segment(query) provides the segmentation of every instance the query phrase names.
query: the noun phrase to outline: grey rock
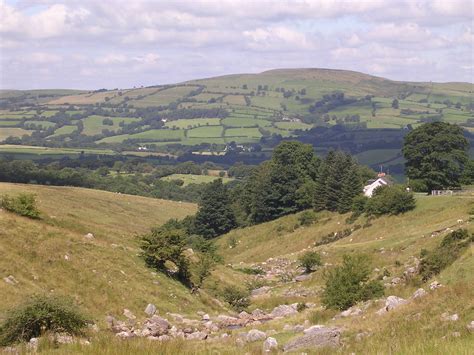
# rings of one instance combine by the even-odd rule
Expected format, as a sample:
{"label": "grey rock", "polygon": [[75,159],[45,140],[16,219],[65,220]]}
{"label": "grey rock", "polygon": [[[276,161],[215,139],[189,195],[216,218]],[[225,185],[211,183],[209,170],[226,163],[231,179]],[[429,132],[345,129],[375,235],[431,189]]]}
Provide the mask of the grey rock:
{"label": "grey rock", "polygon": [[305,349],[311,349],[325,347],[337,347],[341,345],[340,340],[341,331],[337,328],[329,328],[323,327],[297,338],[290,341],[284,347],[284,351],[292,351],[304,348]]}
{"label": "grey rock", "polygon": [[54,334],[53,338],[56,343],[61,344],[70,344],[74,343],[74,339],[71,335],[64,333],[56,333],[58,334]]}
{"label": "grey rock", "polygon": [[136,317],[130,310],[126,309],[124,309],[123,314],[125,317],[131,320],[135,320],[136,318]]}
{"label": "grey rock", "polygon": [[131,338],[135,335],[133,333],[125,331],[123,331],[118,333],[117,332],[116,337],[123,339],[126,339]]}
{"label": "grey rock", "polygon": [[311,274],[301,274],[303,275],[296,276],[295,279],[296,282],[304,282],[302,281],[310,280],[311,278]]}
{"label": "grey rock", "polygon": [[155,305],[150,303],[151,304],[148,304],[144,311],[147,315],[152,316],[156,313],[156,309],[157,310]]}
{"label": "grey rock", "polygon": [[400,306],[401,305],[402,305],[408,302],[404,299],[396,296],[390,296],[386,298],[385,307],[388,312],[389,311]]}
{"label": "grey rock", "polygon": [[429,286],[430,290],[435,290],[443,286],[442,285],[442,284],[437,281],[432,281],[434,282],[431,282]]}
{"label": "grey rock", "polygon": [[352,307],[340,313],[340,317],[347,317],[354,316],[362,314],[362,310],[360,308],[356,307]]}
{"label": "grey rock", "polygon": [[312,334],[310,333],[321,331],[319,330],[325,328],[325,326],[321,325],[314,325],[308,328],[303,330],[304,334]]}
{"label": "grey rock", "polygon": [[254,342],[256,341],[265,339],[267,336],[265,332],[257,330],[258,329],[252,329],[247,333],[245,338],[247,342]]}
{"label": "grey rock", "polygon": [[91,233],[86,233],[88,234],[84,235],[84,238],[87,239],[91,240],[94,239],[94,235]]}
{"label": "grey rock", "polygon": [[422,288],[420,288],[416,290],[412,296],[413,299],[420,298],[421,298],[427,295],[427,292]]}
{"label": "grey rock", "polygon": [[251,291],[251,296],[258,296],[266,294],[270,289],[270,287],[268,286],[262,286],[262,287],[255,289]]}
{"label": "grey rock", "polygon": [[276,339],[272,337],[269,337],[264,341],[263,346],[263,351],[265,352],[269,352],[278,348],[278,343]]}
{"label": "grey rock", "polygon": [[281,305],[276,307],[272,310],[271,315],[273,317],[284,317],[298,313],[296,309],[293,307],[289,305]]}
{"label": "grey rock", "polygon": [[467,328],[469,332],[474,332],[474,320],[472,321],[469,323],[468,322]]}
{"label": "grey rock", "polygon": [[204,314],[202,317],[202,320],[205,321],[209,321],[210,320],[210,316],[208,314]]}
{"label": "grey rock", "polygon": [[39,344],[39,338],[31,338],[28,343],[27,345],[27,349],[31,351],[36,352],[38,348]]}
{"label": "grey rock", "polygon": [[152,317],[147,320],[146,321],[144,325],[143,330],[147,330],[150,335],[155,336],[163,335],[168,333],[168,331],[171,327],[169,322],[165,319],[157,315],[153,315]]}
{"label": "grey rock", "polygon": [[205,340],[208,336],[208,334],[204,332],[198,331],[187,335],[186,338],[188,340]]}
{"label": "grey rock", "polygon": [[246,313],[248,312],[243,311],[239,313],[238,317],[241,319],[246,319],[250,317],[250,314]]}
{"label": "grey rock", "polygon": [[17,285],[19,283],[13,275],[10,275],[4,278],[2,279],[8,284],[13,285]]}
{"label": "grey rock", "polygon": [[459,319],[459,318],[458,314],[454,314],[450,315],[449,314],[448,312],[444,312],[441,316],[441,319],[444,321],[458,321]]}

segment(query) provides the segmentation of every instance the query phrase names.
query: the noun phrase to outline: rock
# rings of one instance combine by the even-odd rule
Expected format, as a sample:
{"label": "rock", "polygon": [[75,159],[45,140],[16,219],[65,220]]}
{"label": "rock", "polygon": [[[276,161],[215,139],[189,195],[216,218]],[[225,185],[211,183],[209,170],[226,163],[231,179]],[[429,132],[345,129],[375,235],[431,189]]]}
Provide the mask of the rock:
{"label": "rock", "polygon": [[144,311],[147,315],[152,316],[156,313],[156,309],[157,310],[155,305],[150,303],[151,304],[148,304]]}
{"label": "rock", "polygon": [[268,286],[262,286],[262,287],[255,289],[251,291],[251,296],[258,296],[266,294],[271,288]]}
{"label": "rock", "polygon": [[324,347],[336,347],[340,346],[340,337],[341,333],[338,328],[328,328],[324,327],[316,330],[297,338],[290,341],[284,347],[284,351],[292,351],[303,348],[308,349]]}
{"label": "rock", "polygon": [[293,327],[293,331],[296,332],[303,332],[305,328],[304,325],[296,325]]}
{"label": "rock", "polygon": [[208,336],[208,334],[204,332],[198,331],[196,332],[194,332],[187,335],[186,338],[188,340],[205,340]]}
{"label": "rock", "polygon": [[415,275],[416,275],[418,271],[417,267],[410,267],[404,271],[404,276],[406,279],[410,279],[411,278]]}
{"label": "rock", "polygon": [[117,332],[116,337],[124,339],[132,338],[134,336],[133,333],[125,331],[123,331],[118,333]]}
{"label": "rock", "polygon": [[8,277],[3,278],[3,280],[7,283],[11,285],[17,285],[19,283],[15,278],[13,275],[9,275]]}
{"label": "rock", "polygon": [[370,336],[370,333],[366,332],[360,332],[362,333],[358,333],[355,337],[355,339],[358,343],[359,342],[363,340],[363,338]]}
{"label": "rock", "polygon": [[427,293],[423,288],[418,288],[420,289],[416,290],[412,296],[413,299],[425,297]]}
{"label": "rock", "polygon": [[444,321],[458,321],[459,319],[459,318],[458,314],[449,315],[449,313],[448,312],[444,312],[441,316],[441,319]]}
{"label": "rock", "polygon": [[245,342],[242,338],[238,338],[237,340],[236,338],[236,346],[239,347],[243,347],[245,346]]}
{"label": "rock", "polygon": [[303,275],[296,276],[295,279],[296,282],[304,282],[302,281],[310,280],[311,278],[311,274],[301,274]]}
{"label": "rock", "polygon": [[396,296],[388,296],[385,303],[386,310],[389,311],[400,306],[401,305],[402,305],[408,302],[404,299]]}
{"label": "rock", "polygon": [[191,321],[186,319],[180,314],[174,313],[166,313],[171,317],[172,317],[175,322],[182,323],[186,321]]}
{"label": "rock", "polygon": [[443,286],[442,285],[442,284],[437,281],[433,281],[429,286],[430,290],[435,290]]}
{"label": "rock", "polygon": [[109,315],[106,318],[106,322],[109,328],[112,328],[116,321],[114,317]]}
{"label": "rock", "polygon": [[289,305],[281,305],[276,307],[272,310],[271,315],[273,317],[284,317],[298,313],[296,309],[293,307]]}
{"label": "rock", "polygon": [[238,321],[238,318],[233,317],[225,315],[218,315],[217,317],[217,321],[223,323],[234,323],[234,322]]}
{"label": "rock", "polygon": [[467,328],[469,332],[474,332],[474,321],[470,321],[472,322],[468,323]]}
{"label": "rock", "polygon": [[202,317],[202,320],[205,321],[209,321],[210,320],[210,316],[208,314],[204,314]]}
{"label": "rock", "polygon": [[256,341],[265,339],[267,336],[265,332],[260,331],[256,329],[252,329],[246,334],[245,338],[247,342],[254,342]]}
{"label": "rock", "polygon": [[167,334],[169,329],[171,328],[170,323],[165,319],[157,315],[153,315],[152,317],[147,320],[146,319],[143,330],[147,330],[150,335],[157,336]]}
{"label": "rock", "polygon": [[250,314],[246,313],[248,312],[243,311],[239,313],[238,317],[241,319],[246,319],[250,317]]}
{"label": "rock", "polygon": [[321,328],[322,329],[326,327],[322,325],[314,325],[308,328],[303,330],[304,334],[310,334],[314,332],[318,332]]}
{"label": "rock", "polygon": [[251,315],[254,317],[261,317],[265,315],[265,312],[257,308],[253,311],[252,311]]}
{"label": "rock", "polygon": [[460,337],[461,335],[461,333],[459,332],[453,332],[452,335],[454,337]]}
{"label": "rock", "polygon": [[356,307],[352,307],[340,313],[340,317],[345,317],[354,316],[362,314],[362,310],[360,308]]}
{"label": "rock", "polygon": [[123,314],[125,317],[131,320],[135,320],[136,318],[136,317],[130,310],[126,309],[124,309]]}
{"label": "rock", "polygon": [[276,350],[278,347],[278,343],[276,339],[272,337],[269,337],[264,341],[263,346],[263,352],[271,352],[272,350]]}
{"label": "rock", "polygon": [[84,238],[87,239],[91,240],[94,239],[94,235],[91,233],[86,233],[88,234],[84,235]]}
{"label": "rock", "polygon": [[33,352],[36,352],[38,348],[39,344],[39,338],[31,338],[28,343],[27,345],[27,349]]}
{"label": "rock", "polygon": [[74,343],[74,340],[72,336],[68,334],[64,333],[56,333],[58,334],[54,334],[53,339],[56,343],[61,344],[70,344]]}
{"label": "rock", "polygon": [[403,280],[399,277],[396,277],[392,279],[391,282],[392,285],[397,285],[401,283],[402,281]]}

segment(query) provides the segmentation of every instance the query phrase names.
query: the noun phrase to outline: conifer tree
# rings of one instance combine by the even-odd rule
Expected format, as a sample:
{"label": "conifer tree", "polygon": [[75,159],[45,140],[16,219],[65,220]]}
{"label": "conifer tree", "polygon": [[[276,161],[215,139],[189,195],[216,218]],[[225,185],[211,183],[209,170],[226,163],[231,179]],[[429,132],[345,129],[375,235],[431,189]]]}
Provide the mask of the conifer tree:
{"label": "conifer tree", "polygon": [[206,238],[213,238],[227,232],[236,227],[236,221],[235,216],[231,207],[231,203],[226,186],[222,183],[222,179],[216,179],[207,186],[203,193],[203,195],[199,204],[199,209],[196,215],[195,224],[195,229],[196,233]]}

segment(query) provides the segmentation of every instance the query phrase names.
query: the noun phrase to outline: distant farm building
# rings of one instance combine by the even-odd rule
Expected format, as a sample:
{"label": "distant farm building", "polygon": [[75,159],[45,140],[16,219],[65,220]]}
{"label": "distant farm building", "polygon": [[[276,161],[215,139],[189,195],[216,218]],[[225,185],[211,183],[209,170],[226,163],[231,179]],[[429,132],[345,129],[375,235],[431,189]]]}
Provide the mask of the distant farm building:
{"label": "distant farm building", "polygon": [[372,179],[367,182],[367,185],[364,186],[363,191],[364,195],[371,198],[374,192],[378,187],[385,186],[389,186],[393,185],[393,182],[391,178],[384,173],[379,173],[377,178],[376,179]]}

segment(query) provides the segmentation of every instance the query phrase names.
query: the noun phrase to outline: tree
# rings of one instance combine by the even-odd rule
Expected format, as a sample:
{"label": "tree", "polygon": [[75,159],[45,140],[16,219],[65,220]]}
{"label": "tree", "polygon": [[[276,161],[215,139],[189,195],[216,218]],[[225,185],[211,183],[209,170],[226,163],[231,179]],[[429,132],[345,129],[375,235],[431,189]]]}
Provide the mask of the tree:
{"label": "tree", "polygon": [[158,228],[153,229],[150,234],[147,234],[141,237],[141,256],[145,261],[148,266],[171,276],[175,276],[186,285],[189,285],[189,280],[190,276],[189,269],[189,262],[187,258],[183,253],[186,247],[187,235],[185,230],[176,228],[176,224],[173,221]]}
{"label": "tree", "polygon": [[201,200],[199,204],[199,209],[196,215],[195,223],[195,231],[206,238],[213,238],[227,232],[236,227],[236,221],[234,213],[231,207],[231,203],[226,186],[222,183],[222,179],[219,178],[210,183],[204,190]]}
{"label": "tree", "polygon": [[371,198],[367,202],[365,209],[367,215],[371,215],[380,216],[386,214],[396,215],[402,213],[412,210],[416,207],[416,201],[412,193],[407,191],[403,186],[397,185],[399,186],[382,186],[377,188]]}
{"label": "tree", "polygon": [[403,149],[403,153],[406,160],[405,166],[407,176],[411,179],[424,181],[428,189],[428,192],[434,189],[442,189],[450,187],[458,187],[465,166],[468,162],[468,157],[467,152],[469,145],[468,141],[463,135],[463,130],[459,126],[443,122],[435,122],[425,124],[413,130],[405,137]]}
{"label": "tree", "polygon": [[360,301],[365,301],[372,298],[382,296],[384,292],[383,287],[379,281],[369,281],[370,271],[370,262],[366,255],[344,255],[342,265],[331,270],[325,275],[326,283],[322,298],[323,305],[330,309],[345,310]]}
{"label": "tree", "polygon": [[393,109],[399,109],[399,103],[398,99],[394,99],[392,102],[392,105],[391,105]]}
{"label": "tree", "polygon": [[316,252],[312,251],[309,251],[304,254],[298,259],[300,263],[300,266],[304,267],[306,273],[311,273],[315,267],[319,266],[322,264],[320,255]]}

